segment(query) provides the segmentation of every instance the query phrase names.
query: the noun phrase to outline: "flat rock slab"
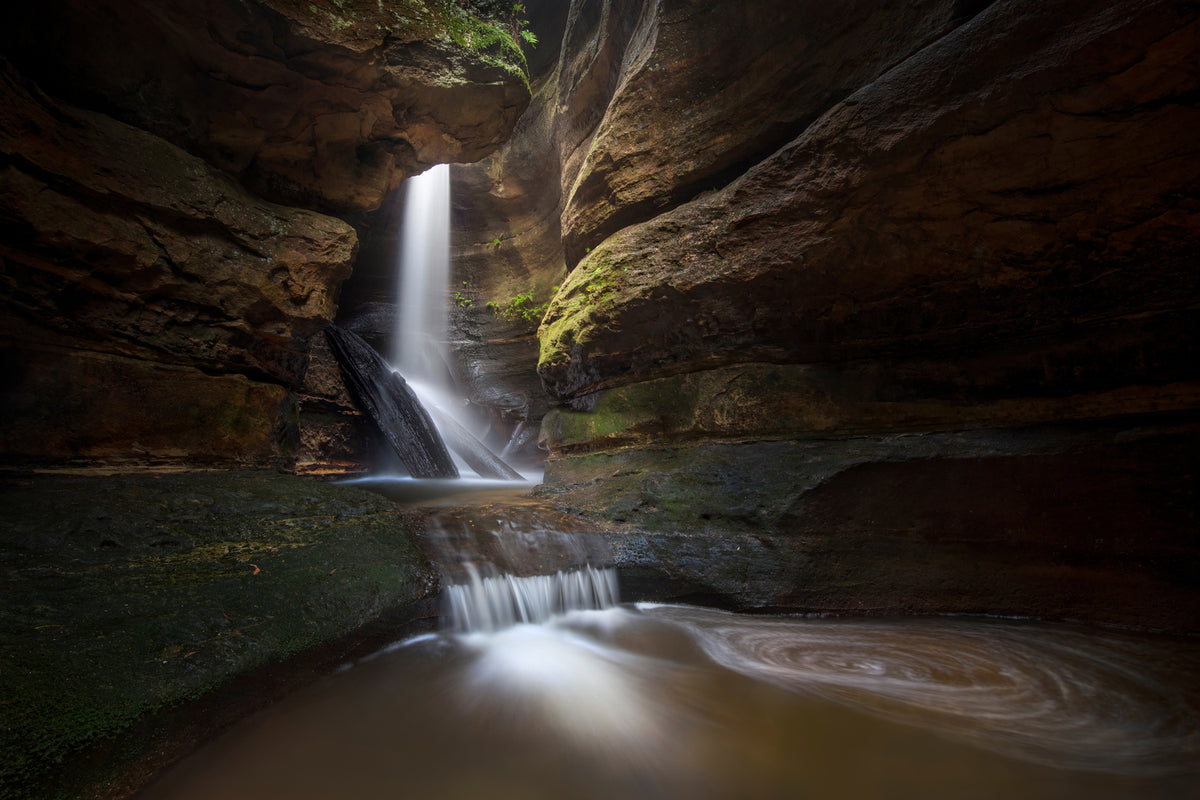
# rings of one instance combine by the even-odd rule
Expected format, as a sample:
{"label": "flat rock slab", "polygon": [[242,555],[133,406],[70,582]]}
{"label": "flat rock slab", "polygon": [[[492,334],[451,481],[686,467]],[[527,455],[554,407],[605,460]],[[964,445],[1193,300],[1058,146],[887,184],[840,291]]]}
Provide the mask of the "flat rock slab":
{"label": "flat rock slab", "polygon": [[1200,631],[1200,550],[1197,539],[1199,426],[1193,414],[1110,422],[918,434],[688,442],[582,451],[552,459],[537,494],[569,515],[613,523],[606,537],[620,574],[622,599],[680,601],[742,610],[861,615],[983,614],[1077,621],[1193,635]]}
{"label": "flat rock slab", "polygon": [[37,476],[0,481],[0,719],[0,798],[112,796],[112,785],[129,782],[130,764],[147,762],[147,750],[163,748],[154,731],[130,734],[154,717],[229,684],[232,679],[342,640],[372,624],[401,619],[436,589],[436,576],[413,542],[413,523],[396,503],[359,489],[265,472],[211,473],[98,477]]}

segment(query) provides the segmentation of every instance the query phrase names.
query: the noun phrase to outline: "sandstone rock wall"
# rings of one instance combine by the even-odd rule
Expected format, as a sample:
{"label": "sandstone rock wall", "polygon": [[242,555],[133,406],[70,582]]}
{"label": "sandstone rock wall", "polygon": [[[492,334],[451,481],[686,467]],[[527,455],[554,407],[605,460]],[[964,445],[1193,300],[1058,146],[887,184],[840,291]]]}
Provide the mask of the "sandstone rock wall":
{"label": "sandstone rock wall", "polygon": [[342,213],[374,209],[401,180],[438,163],[477,160],[502,143],[528,101],[522,56],[509,39],[471,19],[448,14],[438,3],[398,0],[390,3],[277,0],[243,3],[215,0],[184,2],[53,0],[6,9],[12,19],[2,35],[9,56],[48,90],[79,106],[96,108],[158,135],[232,174],[258,194],[278,202]]}
{"label": "sandstone rock wall", "polygon": [[522,55],[480,21],[425,3],[157,2],[51,2],[6,6],[0,28],[0,267],[0,339],[6,371],[0,460],[22,466],[291,466],[299,460],[351,464],[354,431],[299,430],[297,413],[303,396],[316,420],[338,404],[304,382],[312,340],[335,315],[340,287],[355,264],[359,241],[351,224],[327,214],[373,209],[402,179],[432,163],[481,157],[505,138],[528,99]]}
{"label": "sandstone rock wall", "polygon": [[[887,550],[888,537],[941,536],[922,514],[977,515],[978,526],[950,562],[925,549],[933,575],[951,576],[995,542],[1010,542],[1005,570],[1030,577],[1017,592],[959,586],[961,610],[1020,610],[1021,597],[1043,596],[1055,562],[1045,549],[1022,550],[1029,532],[999,509],[1016,505],[1061,521],[1096,505],[1088,459],[1102,463],[1111,508],[1055,543],[1059,558],[1085,558],[1091,536],[1137,551],[1131,518],[1169,534],[1129,558],[1186,566],[1155,572],[1139,590],[1184,602],[1200,585],[1191,531],[1197,514],[1195,482],[1186,454],[1132,442],[1190,440],[1200,405],[1197,212],[1200,11],[1176,2],[1035,2],[866,4],[854,15],[833,14],[823,3],[574,3],[563,51],[538,124],[518,127],[555,143],[541,148],[559,216],[523,230],[540,243],[558,226],[560,250],[538,243],[513,252],[561,271],[540,328],[539,373],[555,404],[542,429],[550,455],[545,492],[566,506],[664,536],[657,546],[636,537],[624,551],[629,569],[695,578],[690,592],[736,604],[851,608],[868,582],[851,574]],[[825,529],[847,531],[830,572],[795,571],[775,585],[817,578],[810,600],[748,589],[783,550],[816,559],[803,543],[819,533],[805,516],[819,504]],[[807,494],[854,483],[854,492],[898,497],[894,481],[910,469],[962,478],[940,494],[925,477],[911,482],[914,502],[869,520]],[[872,610],[919,608],[931,585],[916,567],[872,576],[890,583]],[[1102,570],[1076,584],[1077,611],[1030,601],[1024,612],[1094,615],[1105,579]],[[1027,468],[1045,477],[1062,469],[1061,494],[1052,504],[1021,482],[995,478]],[[492,196],[498,208],[518,145],[514,140],[497,157]],[[658,570],[654,563],[689,541],[720,550]],[[765,549],[755,561],[719,544],[735,532]],[[707,581],[714,558],[728,566],[729,580]],[[576,115],[565,98],[588,97],[591,115]],[[949,437],[934,457],[919,446],[931,436]],[[1165,625],[1195,627],[1198,616],[1189,611]],[[1108,480],[1128,467],[1141,481]]]}
{"label": "sandstone rock wall", "polygon": [[575,263],[606,236],[627,225],[649,219],[729,180],[800,132],[824,110],[901,59],[953,28],[964,16],[959,4],[934,0],[900,6],[864,3],[848,9],[816,3],[708,3],[583,0],[570,4],[557,35],[557,56],[533,82],[533,99],[509,142],[488,160],[455,170],[456,237],[454,259],[463,300],[453,310],[460,331],[458,352],[471,375],[512,376],[474,381],[474,394],[483,402],[523,408],[521,416],[536,423],[547,407],[543,393],[528,376],[529,334]]}
{"label": "sandstone rock wall", "polygon": [[[726,187],[610,237],[573,270],[543,321],[540,371],[551,393],[563,400],[653,376],[738,361],[829,363],[886,355],[890,360],[948,351],[969,356],[998,347],[1034,352],[1008,356],[1010,370],[1035,370],[1044,353],[1074,340],[1129,339],[1156,382],[1191,376],[1189,345],[1161,334],[1193,325],[1189,309],[1197,299],[1194,184],[1200,164],[1189,130],[1197,124],[1195,72],[1177,68],[1196,43],[1197,25],[1174,4],[1113,5],[1103,14],[1084,14],[1072,4],[1034,5],[1000,3],[871,82],[825,113],[796,138]],[[1071,373],[1106,371],[1090,354],[1059,353],[1054,358],[1078,361]],[[1107,373],[1097,381],[1123,385],[1142,376]]]}

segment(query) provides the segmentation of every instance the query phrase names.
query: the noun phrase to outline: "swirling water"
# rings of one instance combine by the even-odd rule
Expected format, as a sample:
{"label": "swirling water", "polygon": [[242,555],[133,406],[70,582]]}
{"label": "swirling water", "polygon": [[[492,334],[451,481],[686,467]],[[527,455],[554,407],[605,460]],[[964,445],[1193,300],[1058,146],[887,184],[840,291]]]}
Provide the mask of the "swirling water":
{"label": "swirling water", "polygon": [[972,619],[836,620],[750,616],[682,606],[641,605],[562,613],[540,624],[518,624],[498,630],[426,635],[398,643],[247,721],[162,776],[143,795],[147,798],[560,798],[1200,798],[1200,646],[1197,642],[1034,623]]}

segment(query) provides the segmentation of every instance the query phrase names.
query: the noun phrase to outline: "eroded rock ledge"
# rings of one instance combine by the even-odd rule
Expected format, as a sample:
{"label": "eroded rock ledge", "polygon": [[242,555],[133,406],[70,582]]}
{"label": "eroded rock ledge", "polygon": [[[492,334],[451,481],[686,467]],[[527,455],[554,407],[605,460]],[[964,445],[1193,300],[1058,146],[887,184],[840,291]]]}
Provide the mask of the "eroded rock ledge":
{"label": "eroded rock ledge", "polygon": [[6,10],[10,22],[2,35],[10,58],[47,90],[77,105],[102,111],[164,138],[232,174],[259,195],[278,202],[342,213],[377,208],[390,189],[433,164],[478,160],[503,142],[528,101],[523,56],[511,41],[477,20],[447,12],[440,4],[406,0],[386,3],[293,0],[174,2],[51,0]]}
{"label": "eroded rock ledge", "polygon": [[[561,71],[604,103],[605,113],[578,125],[559,172],[563,275],[539,330],[542,383],[559,406],[543,424],[543,443],[551,452],[544,493],[566,509],[629,526],[621,558],[652,589],[738,607],[873,613],[964,611],[1064,616],[1190,631],[1200,629],[1195,528],[1198,504],[1192,446],[1200,400],[1200,309],[1197,73],[1189,66],[1200,43],[1200,11],[1172,2],[1085,3],[1075,0],[907,5],[917,22],[868,20],[851,34],[849,51],[893,54],[836,68],[817,40],[765,34],[746,51],[745,70],[714,77],[705,45],[748,18],[808,20],[840,44],[838,23],[811,4],[762,1],[708,17],[671,2],[636,8],[625,24],[595,25],[559,65],[600,64],[590,82]],[[771,86],[785,74],[794,103],[772,123],[755,121],[755,93],[726,94],[733,86]],[[811,67],[756,75],[756,65],[773,63],[777,48]],[[620,3],[579,3],[577,21],[628,8]],[[747,115],[746,139],[721,123],[727,106]],[[829,68],[840,91],[822,94],[806,82]],[[1098,598],[1109,584],[1126,605],[1108,609]]]}
{"label": "eroded rock ledge", "polygon": [[[1192,131],[1199,120],[1195,74],[1178,66],[1196,49],[1200,23],[1175,3],[1117,3],[1098,13],[1078,2],[1028,3],[1000,2],[839,102],[796,138],[725,188],[614,235],[595,246],[562,286],[542,322],[540,372],[550,393],[565,402],[610,386],[742,360],[808,363],[938,352],[957,355],[1025,341],[1042,353],[1081,333],[1129,323],[1129,339],[1158,339],[1143,326],[1192,327],[1200,290],[1195,273],[1198,155]],[[1190,359],[1167,339],[1149,357],[1174,377],[1191,372]]]}
{"label": "eroded rock ledge", "polygon": [[402,627],[420,614],[437,614],[435,604],[416,605],[436,592],[437,574],[415,543],[421,523],[392,502],[362,490],[260,471],[95,477],[40,476],[0,482],[6,516],[0,531],[0,695],[0,740],[6,757],[0,767],[0,794],[7,798],[127,797],[169,761],[182,756],[227,725],[358,654],[363,655],[395,639]]}

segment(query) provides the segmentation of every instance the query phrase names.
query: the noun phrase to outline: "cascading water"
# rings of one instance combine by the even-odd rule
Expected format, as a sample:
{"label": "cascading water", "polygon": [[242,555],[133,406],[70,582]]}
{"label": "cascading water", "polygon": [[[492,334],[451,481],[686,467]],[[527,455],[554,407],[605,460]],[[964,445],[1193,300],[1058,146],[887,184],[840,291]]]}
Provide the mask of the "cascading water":
{"label": "cascading water", "polygon": [[419,385],[421,391],[450,389],[446,342],[449,265],[450,178],[448,165],[437,165],[405,181],[405,208],[398,260],[397,292],[399,312],[387,359],[412,383]]}
{"label": "cascading water", "polygon": [[467,563],[468,582],[445,587],[445,616],[451,628],[459,632],[493,632],[521,624],[541,624],[570,611],[607,609],[618,603],[618,587],[616,571],[610,568],[600,569],[589,566],[550,575],[519,577],[507,573],[483,577],[476,565]]}
{"label": "cascading water", "polygon": [[[484,479],[524,482],[525,478],[489,449],[471,430],[473,421],[465,414],[466,403],[453,393],[447,346],[447,288],[449,272],[449,166],[440,164],[406,182],[406,205],[397,264],[397,286],[398,312],[386,362],[355,334],[332,326],[326,333],[350,391],[360,408],[371,418],[414,478],[458,478],[465,469]],[[406,453],[407,443],[414,443],[419,453]],[[444,464],[437,455],[448,447],[454,458],[447,452]]]}

